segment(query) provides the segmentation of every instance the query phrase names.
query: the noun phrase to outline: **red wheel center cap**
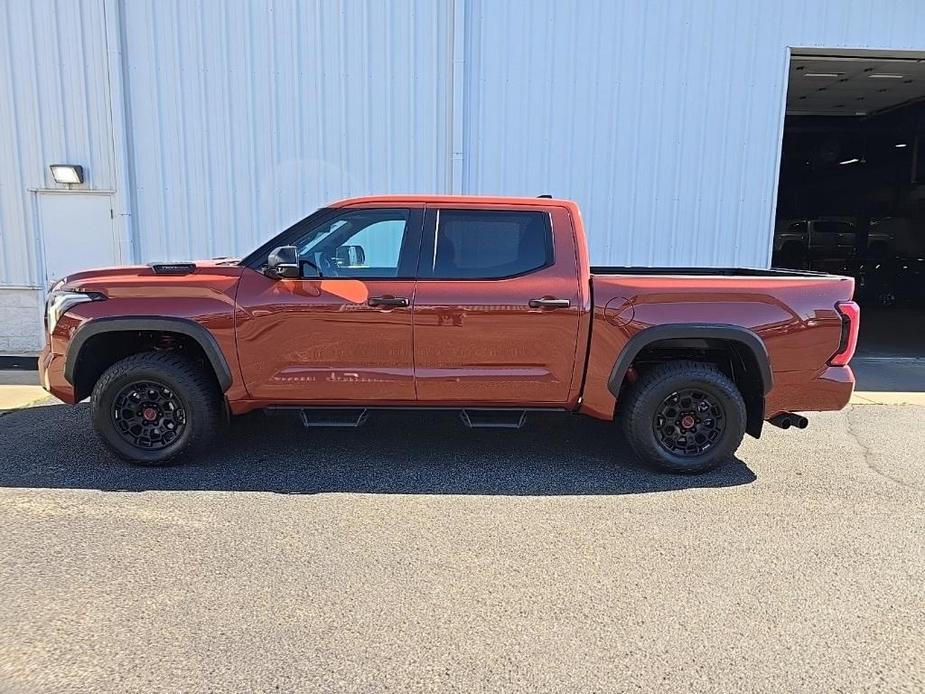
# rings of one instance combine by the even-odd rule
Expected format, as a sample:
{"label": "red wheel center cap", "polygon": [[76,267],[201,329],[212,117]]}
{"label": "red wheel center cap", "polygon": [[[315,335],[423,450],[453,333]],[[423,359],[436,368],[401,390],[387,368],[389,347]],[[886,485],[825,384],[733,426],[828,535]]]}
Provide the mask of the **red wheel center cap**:
{"label": "red wheel center cap", "polygon": [[695,424],[695,420],[693,416],[688,414],[688,415],[683,416],[680,423],[683,428],[688,429],[693,428]]}
{"label": "red wheel center cap", "polygon": [[152,407],[145,407],[142,413],[143,418],[147,421],[154,421],[157,417],[157,410]]}

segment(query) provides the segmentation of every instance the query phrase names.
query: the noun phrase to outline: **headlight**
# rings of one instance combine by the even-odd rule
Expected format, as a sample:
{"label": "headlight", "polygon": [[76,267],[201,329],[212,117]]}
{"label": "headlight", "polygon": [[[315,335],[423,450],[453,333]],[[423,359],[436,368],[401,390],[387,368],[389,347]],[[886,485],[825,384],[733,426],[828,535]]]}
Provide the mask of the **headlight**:
{"label": "headlight", "polygon": [[104,295],[94,292],[82,292],[59,290],[51,292],[48,296],[46,303],[45,319],[46,329],[49,334],[53,332],[60,318],[69,310],[78,304],[105,299]]}

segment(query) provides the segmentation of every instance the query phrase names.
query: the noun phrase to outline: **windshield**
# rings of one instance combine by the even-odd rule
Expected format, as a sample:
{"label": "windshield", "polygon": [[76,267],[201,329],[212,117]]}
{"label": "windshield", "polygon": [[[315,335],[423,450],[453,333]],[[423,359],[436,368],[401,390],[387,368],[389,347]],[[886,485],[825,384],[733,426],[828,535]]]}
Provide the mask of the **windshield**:
{"label": "windshield", "polygon": [[266,264],[267,256],[274,248],[285,244],[285,240],[292,238],[293,234],[302,231],[311,229],[317,225],[319,221],[333,212],[332,208],[321,208],[277,234],[247,255],[240,261],[240,265],[256,268]]}

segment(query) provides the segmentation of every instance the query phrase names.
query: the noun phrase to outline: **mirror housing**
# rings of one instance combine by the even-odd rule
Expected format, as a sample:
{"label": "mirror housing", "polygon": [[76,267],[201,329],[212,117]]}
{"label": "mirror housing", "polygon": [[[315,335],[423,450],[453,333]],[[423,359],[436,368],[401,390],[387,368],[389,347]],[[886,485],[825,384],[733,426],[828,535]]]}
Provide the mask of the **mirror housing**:
{"label": "mirror housing", "polygon": [[280,246],[269,253],[265,275],[274,279],[295,279],[301,276],[298,249],[294,246]]}

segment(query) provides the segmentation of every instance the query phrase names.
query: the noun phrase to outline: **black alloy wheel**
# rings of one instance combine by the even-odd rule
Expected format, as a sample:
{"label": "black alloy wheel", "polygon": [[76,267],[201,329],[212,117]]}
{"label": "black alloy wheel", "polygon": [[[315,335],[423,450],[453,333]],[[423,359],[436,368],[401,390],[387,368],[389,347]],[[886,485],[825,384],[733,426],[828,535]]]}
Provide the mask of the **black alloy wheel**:
{"label": "black alloy wheel", "polygon": [[151,380],[130,383],[119,391],[113,400],[111,416],[115,429],[126,442],[138,448],[148,450],[159,450],[167,447],[181,436],[186,426],[186,409],[177,394],[164,384]]}
{"label": "black alloy wheel", "polygon": [[672,393],[664,399],[656,411],[653,420],[653,426],[659,444],[671,454],[683,457],[696,457],[706,452],[720,440],[725,429],[726,415],[721,403],[704,390],[695,388],[686,388]]}
{"label": "black alloy wheel", "polygon": [[645,463],[672,473],[690,473],[703,472],[733,457],[745,433],[747,414],[744,398],[730,377],[713,364],[688,360],[672,360],[651,366],[622,394],[617,404],[617,416],[621,419],[627,440],[636,455]]}
{"label": "black alloy wheel", "polygon": [[203,363],[171,351],[152,351],[134,354],[116,362],[103,373],[95,384],[91,398],[91,416],[94,428],[107,448],[122,460],[139,465],[162,465],[188,458],[191,454],[205,450],[225,422],[222,394],[214,377]]}

